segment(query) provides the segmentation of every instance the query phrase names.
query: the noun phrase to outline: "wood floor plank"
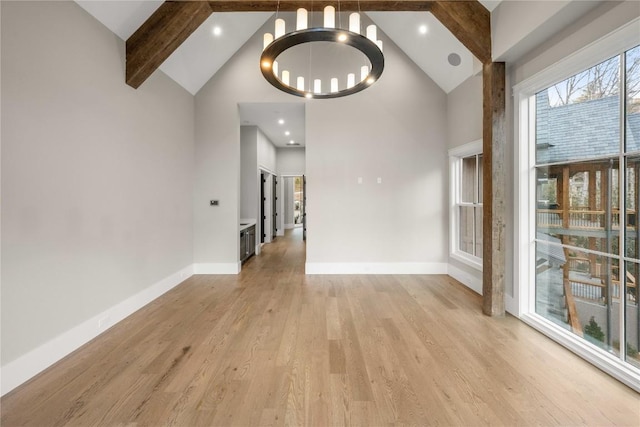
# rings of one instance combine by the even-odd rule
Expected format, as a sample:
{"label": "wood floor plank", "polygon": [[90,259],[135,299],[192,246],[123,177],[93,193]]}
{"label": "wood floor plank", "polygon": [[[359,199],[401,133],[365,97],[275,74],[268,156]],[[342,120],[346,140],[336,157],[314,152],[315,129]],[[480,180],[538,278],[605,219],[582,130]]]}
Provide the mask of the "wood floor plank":
{"label": "wood floor plank", "polygon": [[263,247],[262,253],[247,260],[240,275],[197,275],[189,279],[1,399],[1,426],[250,426],[271,426],[494,425],[549,425],[640,426],[640,396],[513,317],[491,318],[482,315],[481,298],[446,275],[404,275],[304,276],[305,248],[298,229]]}

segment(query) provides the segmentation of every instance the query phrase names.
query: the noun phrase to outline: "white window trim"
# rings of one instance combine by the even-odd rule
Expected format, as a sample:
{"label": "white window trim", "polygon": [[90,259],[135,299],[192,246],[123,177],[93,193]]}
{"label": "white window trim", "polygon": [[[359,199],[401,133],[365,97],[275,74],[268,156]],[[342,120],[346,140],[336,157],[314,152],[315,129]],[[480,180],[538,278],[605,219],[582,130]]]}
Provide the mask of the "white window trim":
{"label": "white window trim", "polygon": [[467,265],[479,271],[483,270],[482,258],[474,256],[468,253],[461,251],[458,246],[460,229],[459,224],[459,212],[457,208],[460,197],[461,161],[462,158],[474,155],[482,154],[482,140],[480,139],[449,150],[450,190],[450,204],[449,211],[450,215],[449,228],[449,239],[450,257]]}
{"label": "white window trim", "polygon": [[514,299],[518,302],[515,315],[528,324],[640,393],[640,375],[615,356],[582,340],[570,332],[554,324],[535,312],[535,263],[535,249],[534,245],[535,229],[535,118],[535,93],[573,75],[627,50],[639,44],[638,29],[640,19],[635,19],[612,33],[568,56],[562,60],[513,87],[514,111],[514,137],[515,189],[514,200],[516,204],[514,212],[514,277],[519,285],[514,288]]}

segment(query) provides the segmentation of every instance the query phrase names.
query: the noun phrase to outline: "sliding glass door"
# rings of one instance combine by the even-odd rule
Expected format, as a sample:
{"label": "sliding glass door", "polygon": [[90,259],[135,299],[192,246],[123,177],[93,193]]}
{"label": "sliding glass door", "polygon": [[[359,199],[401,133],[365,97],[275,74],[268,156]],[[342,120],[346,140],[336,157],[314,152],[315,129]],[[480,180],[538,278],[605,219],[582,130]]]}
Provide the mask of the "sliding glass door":
{"label": "sliding glass door", "polygon": [[530,187],[535,195],[535,206],[531,206],[535,225],[533,240],[535,256],[531,258],[531,269],[535,277],[534,308],[536,314],[592,344],[616,356],[636,369],[640,367],[640,319],[638,311],[640,267],[640,45],[536,92],[529,100],[529,123],[533,157],[532,183]]}

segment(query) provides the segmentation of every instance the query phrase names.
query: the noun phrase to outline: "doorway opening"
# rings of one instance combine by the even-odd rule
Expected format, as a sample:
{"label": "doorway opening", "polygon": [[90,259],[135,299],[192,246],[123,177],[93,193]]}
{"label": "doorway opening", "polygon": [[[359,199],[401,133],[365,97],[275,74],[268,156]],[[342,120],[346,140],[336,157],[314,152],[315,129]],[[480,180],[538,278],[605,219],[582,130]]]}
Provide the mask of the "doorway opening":
{"label": "doorway opening", "polygon": [[306,177],[302,175],[283,176],[283,200],[282,209],[284,217],[284,229],[300,229],[300,235],[302,240],[306,240]]}

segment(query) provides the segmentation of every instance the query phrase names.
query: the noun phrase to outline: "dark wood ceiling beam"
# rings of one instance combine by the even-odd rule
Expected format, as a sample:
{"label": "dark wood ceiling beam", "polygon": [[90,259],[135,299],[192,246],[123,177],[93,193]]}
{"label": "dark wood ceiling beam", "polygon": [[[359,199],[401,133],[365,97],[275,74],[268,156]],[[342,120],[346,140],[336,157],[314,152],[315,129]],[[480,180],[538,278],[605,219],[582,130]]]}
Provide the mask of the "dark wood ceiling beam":
{"label": "dark wood ceiling beam", "polygon": [[[213,12],[266,11],[293,11],[300,7],[312,8],[332,4],[338,6],[337,0],[326,2],[307,0],[213,0],[207,1],[166,1],[151,16],[126,42],[126,83],[137,89]],[[349,0],[339,2],[340,10],[347,11],[358,10],[365,11],[430,11],[484,64],[491,62],[491,49],[490,14],[477,0],[471,1],[403,0],[398,1],[382,0],[367,0],[357,1]]]}
{"label": "dark wood ceiling beam", "polygon": [[198,1],[165,1],[126,42],[126,83],[134,88],[137,88],[210,16],[212,12],[208,2]]}
{"label": "dark wood ceiling beam", "polygon": [[491,25],[490,12],[476,0],[472,1],[434,1],[430,11],[457,39],[477,58],[484,64],[492,63],[491,46]]}
{"label": "dark wood ceiling beam", "polygon": [[342,11],[356,11],[360,10],[364,12],[371,11],[430,11],[432,3],[436,0],[406,0],[398,1],[380,0],[344,1],[330,0],[326,1],[310,0],[283,0],[279,2],[272,0],[209,0],[210,6],[214,12],[263,12],[268,11],[275,12],[276,10],[283,11],[294,11],[299,8],[303,8],[320,11],[327,5],[332,5]]}

